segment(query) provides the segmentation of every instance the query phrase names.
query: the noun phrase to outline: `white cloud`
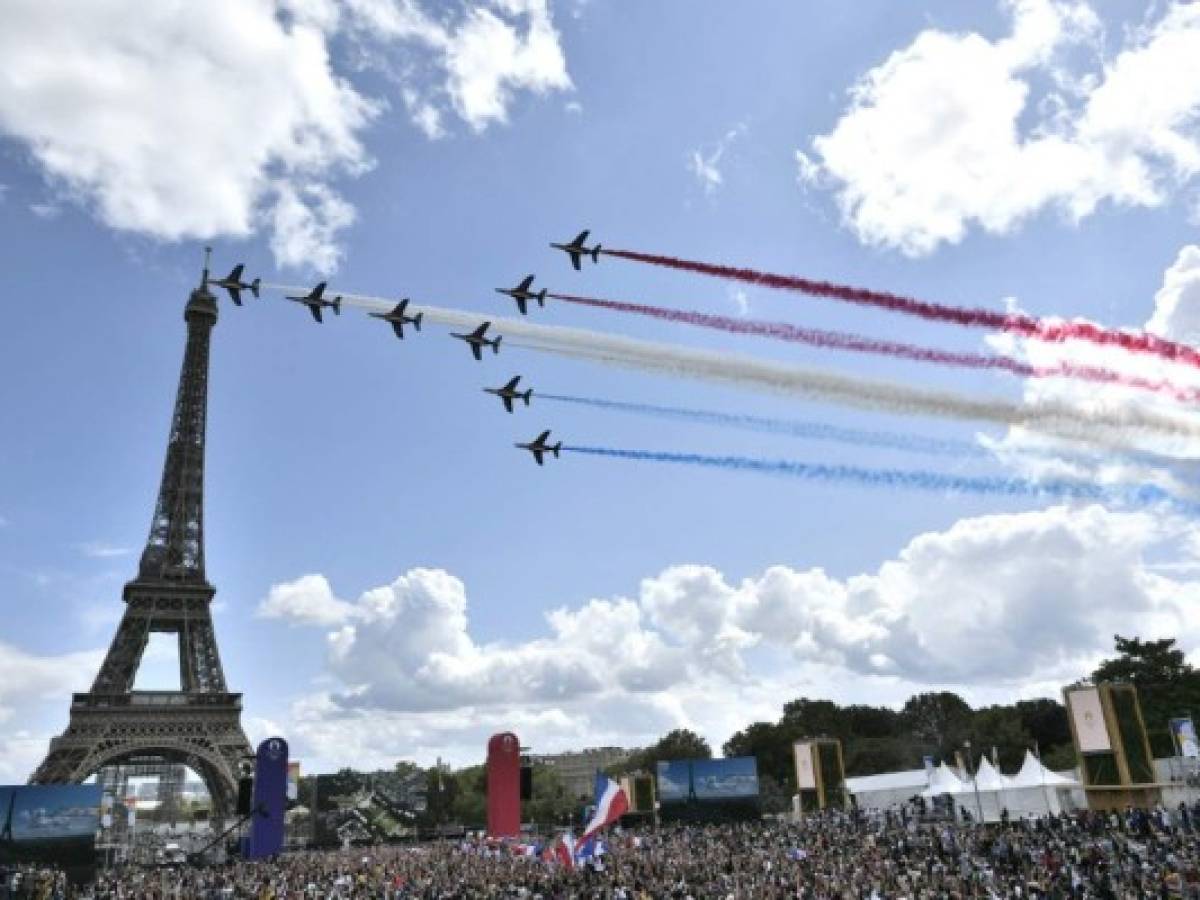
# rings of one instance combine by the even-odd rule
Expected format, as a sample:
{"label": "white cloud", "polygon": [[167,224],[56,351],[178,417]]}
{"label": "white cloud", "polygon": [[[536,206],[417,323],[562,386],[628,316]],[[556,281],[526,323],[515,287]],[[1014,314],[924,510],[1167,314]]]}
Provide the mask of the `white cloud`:
{"label": "white cloud", "polygon": [[[972,225],[994,234],[1005,234],[1042,209],[1055,208],[1078,222],[1105,201],[1128,206],[1157,207],[1171,200],[1172,188],[1200,172],[1200,4],[1172,3],[1157,21],[1129,36],[1124,49],[1099,72],[1074,73],[1065,60],[1068,49],[1096,45],[1101,23],[1087,3],[1070,0],[1006,0],[1014,21],[1011,35],[994,41],[973,33],[955,34],[929,29],[864,76],[851,92],[851,104],[830,133],[813,139],[812,153],[798,152],[796,158],[802,182],[835,190],[844,219],[862,241],[919,256],[962,240]],[[1041,81],[1051,85],[1039,95]]]}
{"label": "white cloud", "polygon": [[281,179],[275,182],[276,200],[272,215],[273,224],[270,245],[275,258],[282,265],[299,267],[308,266],[324,273],[337,268],[342,252],[336,241],[336,235],[355,220],[355,212],[353,207],[323,183],[315,182],[298,185],[290,181]]}
{"label": "white cloud", "polygon": [[61,212],[61,206],[53,202],[40,202],[31,204],[28,209],[36,216],[44,220],[51,220],[57,218]]}
{"label": "white cloud", "polygon": [[1166,270],[1161,288],[1155,296],[1154,311],[1146,326],[1146,330],[1183,343],[1200,344],[1200,245],[1188,245],[1181,249],[1173,265]]}
{"label": "white cloud", "polygon": [[725,133],[709,150],[697,149],[690,152],[687,169],[692,173],[708,195],[714,194],[724,183],[724,175],[719,167],[723,158],[733,143],[746,132],[745,124],[739,124]]}
{"label": "white cloud", "polygon": [[[494,0],[436,20],[415,0],[216,0],[200,5],[174,0],[146,4],[128,0],[13,1],[6,6],[0,44],[0,131],[22,142],[56,190],[57,199],[89,206],[106,226],[168,241],[219,236],[244,237],[267,231],[277,264],[331,271],[340,261],[339,235],[355,220],[354,209],[335,189],[339,178],[359,176],[372,166],[362,135],[386,105],[364,96],[339,73],[329,53],[339,35],[353,35],[360,65],[377,59],[402,82],[401,98],[414,125],[432,140],[445,135],[444,116],[450,109],[477,132],[506,117],[517,92],[543,94],[572,87],[547,0]],[[48,216],[58,202],[31,206],[35,214]]]}
{"label": "white cloud", "polygon": [[0,669],[5,675],[0,681],[0,783],[24,782],[47,750],[49,736],[35,733],[27,727],[29,722],[38,718],[48,703],[60,704],[64,713],[71,692],[85,690],[99,667],[103,654],[100,650],[51,656],[39,656],[0,641]]}
{"label": "white cloud", "polygon": [[545,630],[521,640],[483,643],[471,634],[465,585],[445,571],[417,569],[348,603],[336,599],[325,580],[311,575],[283,589],[305,582],[314,599],[275,602],[279,615],[328,627],[328,671],[337,686],[297,703],[292,723],[322,758],[337,760],[336,741],[361,742],[365,756],[387,753],[386,734],[411,733],[411,747],[457,746],[466,755],[495,728],[521,725],[543,746],[643,742],[679,725],[698,728],[718,743],[756,717],[776,718],[783,702],[802,693],[869,702],[898,702],[913,692],[938,686],[959,690],[981,703],[1046,691],[1086,673],[1110,650],[1113,633],[1178,637],[1186,651],[1200,648],[1200,626],[1192,612],[1200,598],[1195,566],[1164,571],[1154,563],[1162,558],[1199,563],[1200,531],[1185,522],[1150,514],[1059,506],[1040,511],[964,519],[945,530],[920,535],[874,571],[837,579],[822,570],[775,566],[739,582],[708,566],[677,565],[642,581],[636,596],[598,599],[545,614]]}
{"label": "white cloud", "polygon": [[298,259],[296,235],[276,235],[274,245],[282,263],[328,268],[337,256],[328,244],[347,220],[333,193],[327,182],[339,173],[358,174],[370,165],[359,135],[379,109],[333,72],[322,32],[300,18],[283,25],[272,0],[216,0],[200,5],[174,0],[148,4],[127,0],[46,4],[40,0],[14,0],[6,5],[0,40],[0,129],[21,141],[61,193],[91,206],[100,220],[114,228],[172,240],[218,235],[249,236],[264,221],[287,227],[301,217],[297,205],[323,224],[307,226],[309,260]]}
{"label": "white cloud", "polygon": [[[465,9],[461,16],[430,17],[416,0],[345,0],[349,28],[363,45],[364,60],[383,69],[402,85],[402,97],[413,121],[431,139],[443,136],[443,107],[450,109],[476,133],[494,123],[505,123],[515,93],[525,91],[538,95],[572,89],[566,60],[547,0],[488,0]],[[431,65],[427,67],[414,66],[407,52],[399,65],[392,44],[423,52]],[[435,68],[439,76],[431,77],[425,68]]]}
{"label": "white cloud", "polygon": [[344,622],[353,616],[356,607],[335,597],[327,579],[321,575],[305,575],[293,581],[272,586],[267,596],[258,607],[257,615],[264,618],[282,619],[294,624],[329,626]]}

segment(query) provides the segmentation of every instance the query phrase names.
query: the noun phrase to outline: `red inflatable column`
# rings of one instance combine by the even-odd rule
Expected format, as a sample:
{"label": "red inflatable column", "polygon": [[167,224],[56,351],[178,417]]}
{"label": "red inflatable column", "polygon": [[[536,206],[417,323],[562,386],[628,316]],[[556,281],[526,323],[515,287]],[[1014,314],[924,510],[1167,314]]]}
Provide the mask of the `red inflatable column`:
{"label": "red inflatable column", "polygon": [[518,737],[510,731],[494,735],[489,739],[487,751],[487,830],[490,837],[518,837],[520,829],[520,751]]}

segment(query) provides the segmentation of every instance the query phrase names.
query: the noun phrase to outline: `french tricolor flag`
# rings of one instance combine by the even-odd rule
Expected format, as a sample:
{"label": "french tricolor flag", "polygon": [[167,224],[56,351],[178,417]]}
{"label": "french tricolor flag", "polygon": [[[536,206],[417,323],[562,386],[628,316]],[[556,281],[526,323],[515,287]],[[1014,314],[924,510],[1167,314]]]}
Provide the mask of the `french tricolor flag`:
{"label": "french tricolor flag", "polygon": [[588,822],[580,839],[579,844],[587,842],[596,832],[616,821],[629,810],[629,802],[625,792],[617,782],[600,772],[597,771],[595,793],[595,811]]}

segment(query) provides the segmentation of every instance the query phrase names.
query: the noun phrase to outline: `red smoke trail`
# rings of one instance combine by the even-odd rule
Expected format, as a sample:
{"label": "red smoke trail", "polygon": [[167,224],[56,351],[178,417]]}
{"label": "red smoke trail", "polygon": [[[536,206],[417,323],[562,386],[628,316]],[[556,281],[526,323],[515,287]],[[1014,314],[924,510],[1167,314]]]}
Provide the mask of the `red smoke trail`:
{"label": "red smoke trail", "polygon": [[1074,339],[1106,346],[1115,346],[1131,352],[1148,354],[1172,361],[1200,367],[1200,350],[1143,332],[1124,332],[1085,322],[1064,322],[1041,319],[1022,313],[1002,313],[985,309],[941,304],[895,294],[799,277],[768,273],[747,269],[629,251],[605,248],[601,252],[607,255],[644,263],[699,273],[777,289],[789,290],[897,312],[929,320],[973,327],[993,328],[1046,342],[1059,343]]}
{"label": "red smoke trail", "polygon": [[1022,377],[1066,377],[1139,389],[1168,395],[1181,402],[1197,402],[1200,398],[1200,390],[1184,388],[1165,382],[1126,375],[1102,368],[1062,363],[1055,366],[1034,366],[1006,357],[986,354],[944,351],[898,342],[878,340],[852,334],[799,327],[786,323],[737,318],[622,301],[548,292],[548,297],[562,301],[736,333],[765,337],[830,349],[869,353],[957,367],[1003,371]]}

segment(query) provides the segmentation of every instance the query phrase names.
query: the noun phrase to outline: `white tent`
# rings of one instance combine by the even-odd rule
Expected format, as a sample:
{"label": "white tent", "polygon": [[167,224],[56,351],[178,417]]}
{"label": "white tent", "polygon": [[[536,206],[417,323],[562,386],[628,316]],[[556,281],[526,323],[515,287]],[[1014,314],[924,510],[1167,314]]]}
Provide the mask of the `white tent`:
{"label": "white tent", "polygon": [[927,789],[921,793],[922,797],[928,799],[942,795],[959,793],[963,787],[963,783],[952,770],[944,762],[934,769]]}
{"label": "white tent", "polygon": [[867,776],[854,776],[846,778],[846,790],[854,796],[856,805],[862,810],[884,810],[904,803],[920,792],[928,785],[929,779],[924,769],[911,770]]}
{"label": "white tent", "polygon": [[1073,807],[1071,792],[1080,788],[1079,782],[1048,770],[1032,752],[1027,751],[1021,769],[1013,776],[1008,779],[1007,806],[1012,817],[1033,816],[1056,814]]}
{"label": "white tent", "polygon": [[1058,774],[1046,768],[1032,752],[1027,750],[1021,769],[1008,780],[1013,788],[1026,787],[1076,788],[1080,787],[1079,782]]}

